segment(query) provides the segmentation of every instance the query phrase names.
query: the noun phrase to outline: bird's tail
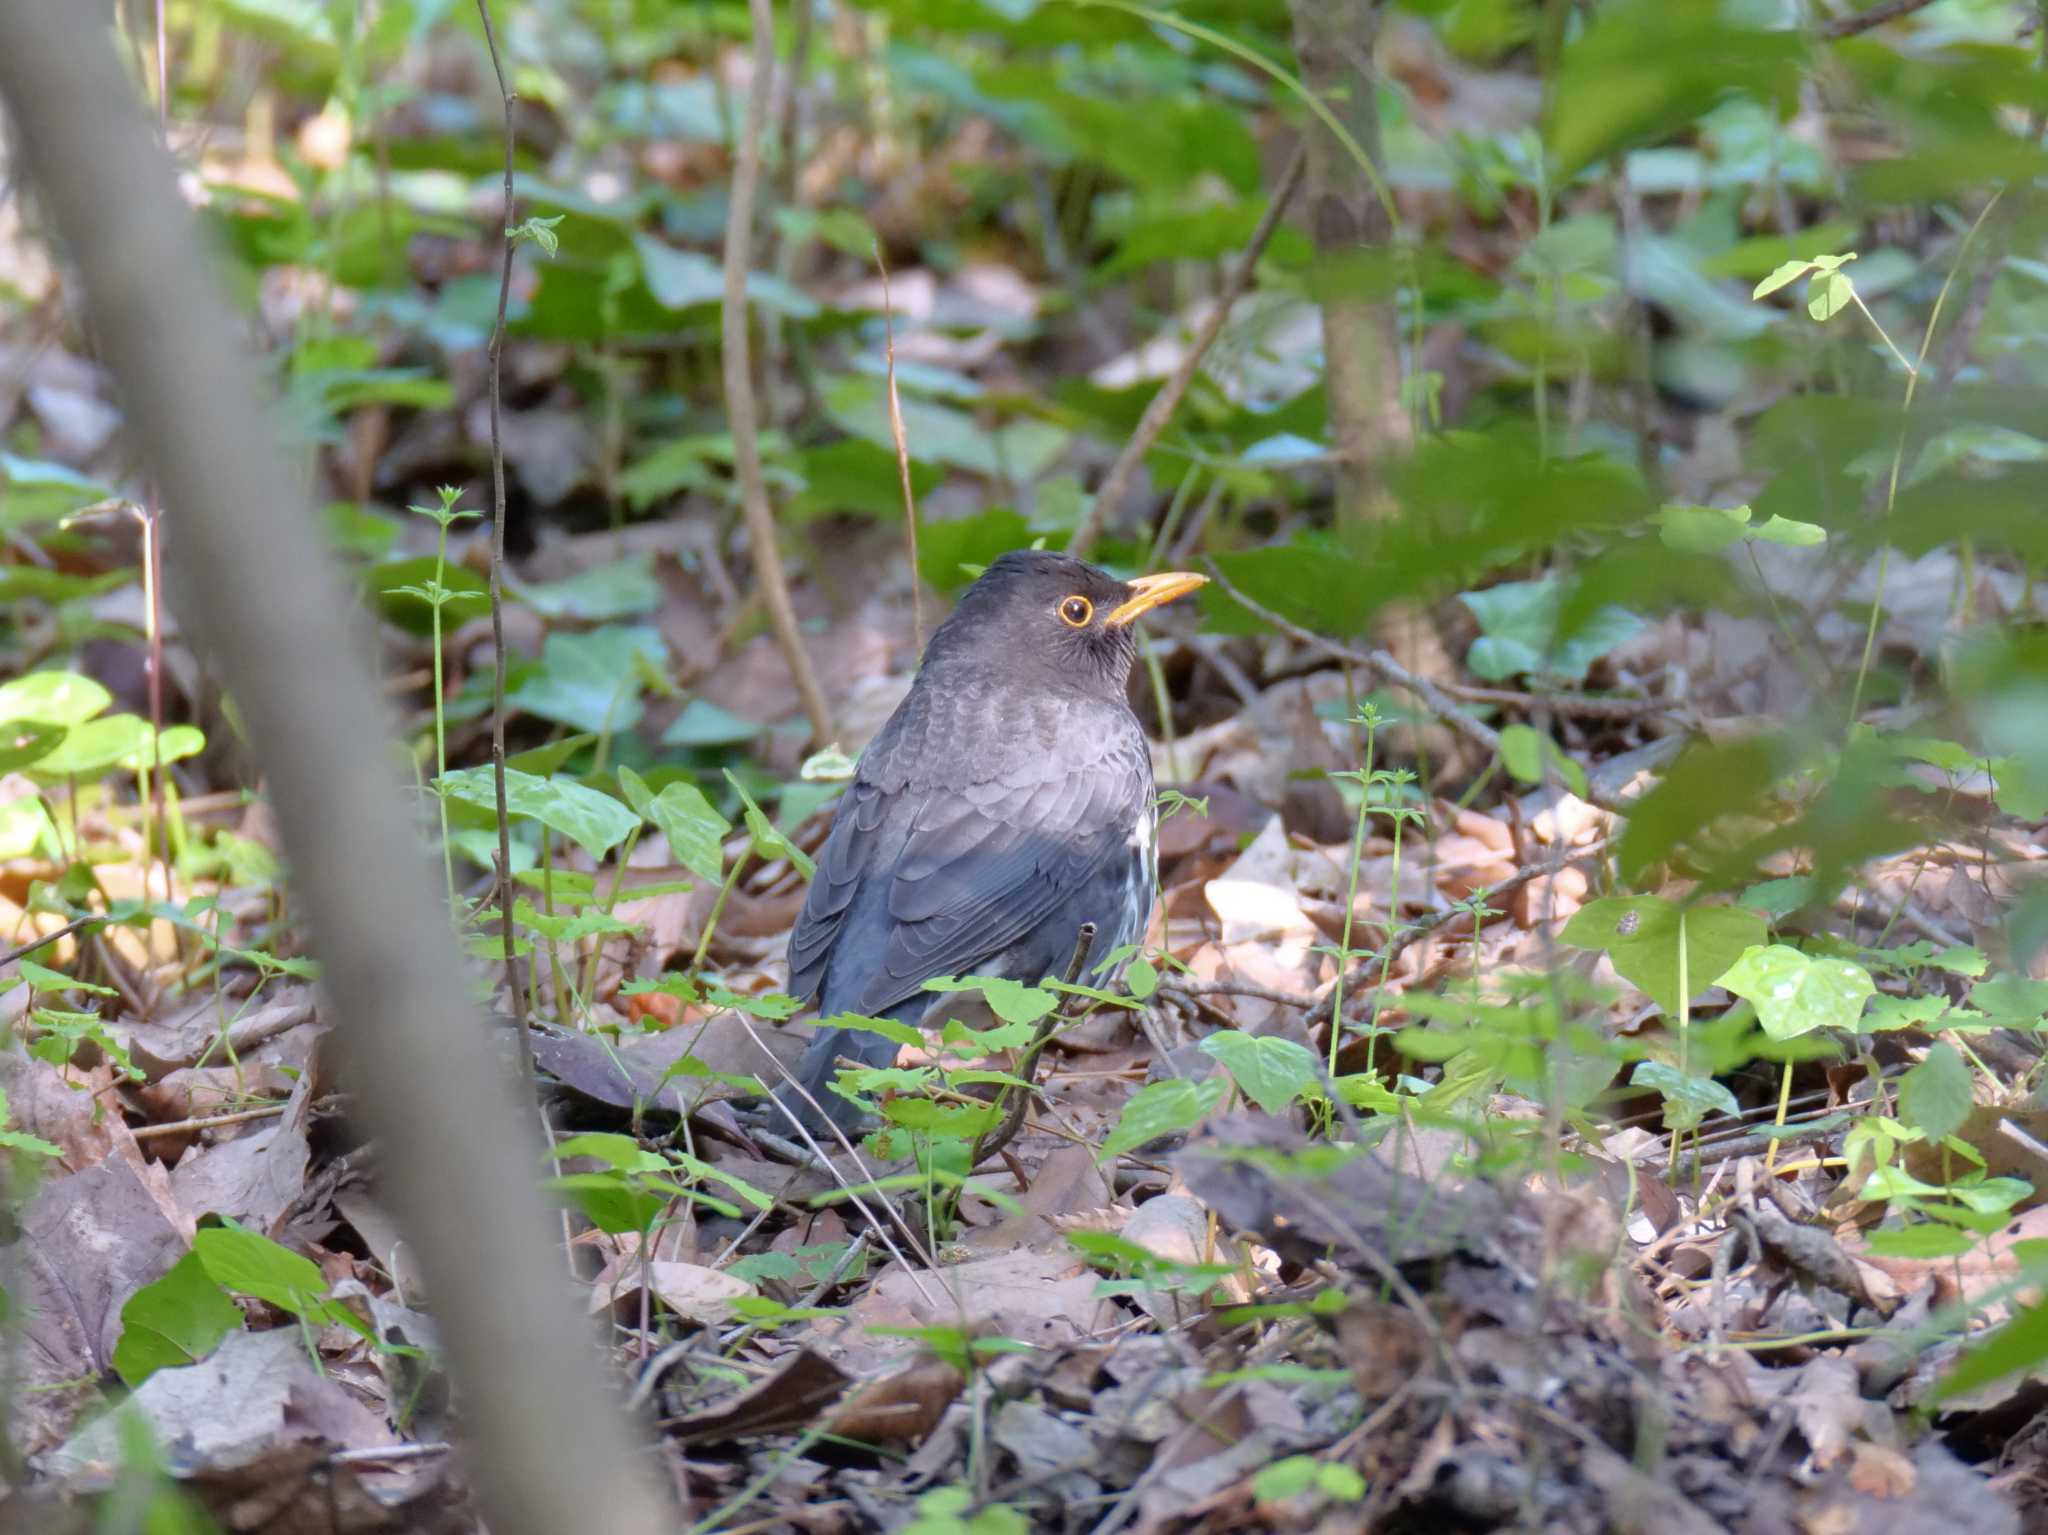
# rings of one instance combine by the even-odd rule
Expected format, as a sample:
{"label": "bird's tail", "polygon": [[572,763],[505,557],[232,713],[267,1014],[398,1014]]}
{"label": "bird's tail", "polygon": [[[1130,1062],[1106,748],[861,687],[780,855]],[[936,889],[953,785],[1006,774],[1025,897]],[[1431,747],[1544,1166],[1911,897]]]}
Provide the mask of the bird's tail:
{"label": "bird's tail", "polygon": [[[877,1033],[843,1028],[819,1029],[791,1074],[804,1092],[787,1082],[775,1091],[775,1101],[813,1135],[823,1132],[827,1120],[849,1132],[861,1116],[857,1105],[827,1086],[836,1077],[841,1061],[872,1068],[889,1068],[896,1063],[900,1047],[893,1041]],[[915,1022],[931,999],[923,995],[883,1016]],[[787,1128],[781,1111],[772,1111],[770,1128]]]}

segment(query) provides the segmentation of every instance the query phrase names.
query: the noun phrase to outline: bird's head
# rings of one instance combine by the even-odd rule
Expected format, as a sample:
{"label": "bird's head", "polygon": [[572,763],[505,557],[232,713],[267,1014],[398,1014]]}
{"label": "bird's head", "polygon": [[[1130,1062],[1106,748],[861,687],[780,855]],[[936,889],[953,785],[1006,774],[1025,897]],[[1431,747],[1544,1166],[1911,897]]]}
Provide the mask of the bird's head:
{"label": "bird's head", "polygon": [[1072,556],[1046,551],[1012,551],[997,558],[962,596],[956,608],[934,634],[925,654],[926,666],[972,657],[997,658],[1008,668],[1092,684],[1098,679],[1121,693],[1135,656],[1134,620],[1206,583],[1203,575],[1180,572],[1153,574],[1126,583]]}

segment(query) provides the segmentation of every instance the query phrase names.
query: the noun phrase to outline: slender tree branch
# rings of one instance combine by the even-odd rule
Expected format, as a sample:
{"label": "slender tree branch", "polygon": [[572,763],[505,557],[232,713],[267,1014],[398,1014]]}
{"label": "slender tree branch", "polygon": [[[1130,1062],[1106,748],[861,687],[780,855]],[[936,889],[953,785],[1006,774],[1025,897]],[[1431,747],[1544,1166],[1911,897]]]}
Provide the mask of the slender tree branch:
{"label": "slender tree branch", "polygon": [[878,241],[874,253],[883,284],[887,412],[898,464],[901,492],[904,504],[907,550],[909,559],[915,644],[919,654],[923,652],[925,635],[918,547],[918,520],[907,443],[896,379],[896,359],[893,326],[893,301],[887,264]]}
{"label": "slender tree branch", "polygon": [[534,1183],[542,1148],[507,1071],[479,1068],[491,1045],[468,988],[433,871],[405,814],[392,723],[373,687],[345,589],[306,491],[278,451],[261,371],[238,343],[248,324],[232,305],[97,7],[61,0],[14,0],[0,7],[0,84],[24,163],[68,251],[142,462],[180,513],[175,607],[240,707],[278,814],[296,905],[309,923],[346,1082],[391,1174],[383,1189],[421,1263],[458,1384],[469,1471],[493,1535],[554,1535],[600,1522],[609,1535],[660,1535],[676,1526],[628,1427],[605,1403],[593,1342],[543,1247],[545,1209]]}
{"label": "slender tree branch", "polygon": [[1257,264],[1279,226],[1301,180],[1306,163],[1306,149],[1298,146],[1282,173],[1278,186],[1253,234],[1171,376],[1148,403],[1137,426],[1118,455],[1069,541],[1068,553],[1084,557],[1117,514],[1138,465],[1161,435],[1239,299],[1247,292],[1255,276]]}
{"label": "slender tree branch", "polygon": [[[1415,694],[1434,709],[1425,688],[1439,696],[1445,709],[1457,709],[1452,700],[1590,719],[1623,722],[1659,715],[1684,715],[1690,712],[1677,704],[1653,699],[1602,698],[1568,693],[1537,693],[1456,683],[1434,684],[1413,675],[1385,650],[1362,650],[1335,641],[1295,623],[1244,594],[1209,563],[1221,588],[1249,611],[1282,632],[1321,651],[1330,658],[1360,666],[1386,682]],[[1479,745],[1485,743],[1452,718],[1445,721]],[[1475,719],[1471,723],[1483,730],[1488,728]]]}
{"label": "slender tree branch", "polygon": [[489,345],[489,409],[494,512],[490,545],[489,596],[494,653],[491,747],[498,840],[497,877],[506,1006],[514,1022],[522,1071],[529,1082],[535,1074],[532,1047],[526,1025],[524,992],[520,984],[516,959],[505,739],[505,681],[507,662],[503,620],[503,566],[507,514],[505,468],[501,431],[502,355],[515,248],[514,115],[516,100],[503,69],[488,0],[477,0],[479,15],[503,102],[503,155],[502,262],[493,333]]}
{"label": "slender tree branch", "polygon": [[745,116],[736,151],[725,240],[722,348],[728,423],[733,439],[735,469],[761,594],[819,747],[832,739],[832,718],[804,645],[783,571],[760,459],[757,410],[751,368],[746,280],[750,266],[754,204],[760,179],[762,139],[766,131],[775,62],[775,44],[770,0],[748,0],[754,42]]}
{"label": "slender tree branch", "polygon": [[1490,756],[1499,753],[1499,733],[1463,709],[1437,685],[1410,672],[1384,650],[1360,650],[1340,644],[1292,622],[1255,601],[1234,586],[1213,561],[1206,562],[1213,579],[1234,600],[1267,623],[1336,659],[1360,666],[1379,680],[1413,694],[1451,729]]}
{"label": "slender tree branch", "polygon": [[1817,34],[1825,40],[1837,40],[1864,32],[1922,9],[1931,4],[1933,0],[1880,0],[1880,2],[1863,11],[1830,18],[1819,25]]}

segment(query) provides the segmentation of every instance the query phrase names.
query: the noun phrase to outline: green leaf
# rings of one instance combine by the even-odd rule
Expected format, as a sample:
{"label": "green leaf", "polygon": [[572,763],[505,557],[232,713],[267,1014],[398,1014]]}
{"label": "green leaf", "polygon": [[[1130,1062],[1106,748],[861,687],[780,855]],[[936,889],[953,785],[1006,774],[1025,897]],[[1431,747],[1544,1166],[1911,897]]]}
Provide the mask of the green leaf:
{"label": "green leaf", "polygon": [[1761,882],[1742,892],[1738,899],[1741,905],[1774,917],[1782,917],[1800,909],[1813,899],[1813,882],[1808,876],[1790,876]]}
{"label": "green leaf", "polygon": [[1642,619],[1615,604],[1598,606],[1565,634],[1563,627],[1566,586],[1560,578],[1548,577],[1533,581],[1509,582],[1460,595],[1484,633],[1468,651],[1467,664],[1479,676],[1497,682],[1521,674],[1535,674],[1573,682],[1582,681],[1595,661],[1642,630]]}
{"label": "green leaf", "polygon": [[77,991],[106,996],[120,995],[116,988],[82,981],[25,958],[19,962],[20,975],[36,993]]}
{"label": "green leaf", "polygon": [[514,596],[545,618],[599,622],[651,612],[659,603],[660,591],[649,554],[636,554],[615,562],[596,566],[556,582],[526,584],[507,574],[506,585]]}
{"label": "green leaf", "polygon": [[2032,1031],[2039,1028],[2044,1015],[2048,1015],[2048,982],[2011,974],[2001,974],[1976,983],[1969,989],[1968,998],[1970,1005],[1982,1011],[1992,1025]]}
{"label": "green leaf", "polygon": [[993,1013],[1006,1024],[1031,1024],[1037,1022],[1056,1007],[1057,999],[1052,992],[1005,978],[970,976],[962,978],[932,978],[923,983],[926,991],[942,993],[977,992],[982,995]]}
{"label": "green leaf", "polygon": [[1267,1113],[1278,1114],[1297,1100],[1321,1096],[1321,1074],[1316,1056],[1303,1044],[1276,1036],[1253,1036],[1234,1030],[1222,1030],[1202,1040],[1200,1050],[1220,1062],[1243,1095]]}
{"label": "green leaf", "polygon": [[54,752],[70,732],[68,726],[25,720],[0,722],[0,774],[15,772],[28,767]]}
{"label": "green leaf", "polygon": [[753,799],[736,775],[729,768],[724,771],[728,781],[739,795],[744,805],[744,820],[751,836],[753,853],[766,862],[785,857],[809,881],[815,874],[815,865],[811,857],[787,838],[772,822]]}
{"label": "green leaf", "polygon": [[7,1096],[4,1088],[0,1088],[0,1149],[16,1151],[24,1155],[48,1158],[62,1156],[62,1150],[56,1145],[24,1131],[6,1129],[9,1119]]}
{"label": "green leaf", "polygon": [[111,693],[95,680],[79,674],[60,671],[43,671],[0,683],[0,723],[27,721],[67,726],[80,724],[101,713],[111,702]]}
{"label": "green leaf", "polygon": [[702,698],[690,700],[661,736],[661,745],[694,748],[736,745],[753,741],[764,732],[761,724],[745,719]]}
{"label": "green leaf", "polygon": [[1148,999],[1156,992],[1159,982],[1158,969],[1148,960],[1140,958],[1133,961],[1126,969],[1124,980],[1133,997],[1140,1000]]}
{"label": "green leaf", "polygon": [[732,826],[695,786],[678,781],[669,783],[659,794],[651,794],[644,780],[630,768],[621,766],[617,775],[633,809],[664,835],[677,862],[702,878],[717,884],[724,876],[722,841]]}
{"label": "green leaf", "polygon": [[1899,1084],[1899,1118],[1907,1125],[1922,1130],[1931,1141],[1940,1141],[1957,1132],[1968,1118],[1974,1105],[1971,1071],[1958,1051],[1947,1042],[1936,1042],[1923,1060],[1905,1073]]}
{"label": "green leaf", "polygon": [[[646,233],[634,235],[633,245],[639,256],[642,276],[657,302],[667,309],[678,310],[723,302],[724,280],[722,264],[701,252],[673,247]],[[819,311],[816,301],[771,274],[751,272],[745,277],[745,292],[750,305],[798,320],[812,319]]]}
{"label": "green leaf", "polygon": [[137,1387],[158,1369],[186,1365],[207,1356],[229,1332],[242,1326],[242,1312],[211,1275],[196,1250],[187,1252],[167,1273],[132,1294],[121,1309],[122,1332],[112,1355],[112,1366],[131,1390]]}
{"label": "green leaf", "polygon": [[1665,1125],[1667,1129],[1688,1130],[1698,1127],[1710,1110],[1732,1116],[1739,1113],[1739,1104],[1730,1090],[1714,1079],[1687,1075],[1668,1062],[1644,1061],[1638,1063],[1631,1077],[1631,1085],[1654,1089],[1666,1100]]}
{"label": "green leaf", "polygon": [[252,1296],[316,1324],[339,1323],[375,1342],[374,1332],[350,1310],[329,1300],[325,1280],[313,1262],[264,1236],[227,1219],[220,1227],[203,1227],[194,1234],[193,1251],[211,1280],[231,1291]]}
{"label": "green leaf", "polygon": [[1754,529],[1751,536],[1758,540],[1794,547],[1808,547],[1823,544],[1827,536],[1825,528],[1813,523],[1797,521],[1773,514],[1765,523]]}
{"label": "green leaf", "polygon": [[[1715,978],[1768,933],[1762,915],[1739,906],[1696,906],[1684,909],[1658,896],[1609,897],[1586,904],[1568,921],[1561,935],[1563,941],[1581,948],[1606,950],[1618,974],[1642,990],[1669,1017],[1676,1017],[1681,1006],[1715,983]],[[1683,928],[1687,983],[1685,996],[1680,994],[1680,935]]]}
{"label": "green leaf", "polygon": [[1949,999],[1936,994],[1897,996],[1879,994],[1874,997],[1859,1026],[1867,1032],[1880,1032],[1908,1028],[1924,1028],[1934,1023],[1950,1011]]}
{"label": "green leaf", "polygon": [[1227,1089],[1227,1080],[1218,1074],[1197,1082],[1180,1079],[1149,1084],[1127,1101],[1115,1130],[1106,1138],[1097,1160],[1106,1161],[1135,1148],[1193,1127],[1220,1103]]}
{"label": "green leaf", "polygon": [[1755,285],[1752,291],[1752,300],[1758,300],[1782,289],[1814,269],[1814,264],[1810,259],[1786,260]]}
{"label": "green leaf", "polygon": [[30,770],[37,778],[92,777],[137,758],[146,751],[151,734],[149,722],[133,714],[118,714],[92,719],[71,726],[61,744],[41,757]]}
{"label": "green leaf", "polygon": [[0,528],[17,529],[33,524],[56,522],[72,513],[108,499],[112,492],[106,487],[58,463],[25,459],[0,449]]}
{"label": "green leaf", "polygon": [[667,666],[667,649],[657,630],[647,625],[613,626],[582,632],[549,634],[544,643],[540,667],[507,693],[508,703],[529,713],[580,730],[617,735],[636,727],[642,715],[642,685],[636,660],[658,669]]}
{"label": "green leaf", "polygon": [[1940,1384],[1937,1395],[1943,1399],[1980,1388],[2017,1371],[2028,1370],[2048,1359],[2048,1304],[2035,1304],[1998,1329],[1985,1342],[1966,1353],[1952,1373]]}
{"label": "green leaf", "polygon": [[1253,1494],[1262,1502],[1284,1500],[1306,1492],[1317,1484],[1317,1475],[1323,1463],[1313,1456],[1297,1454],[1274,1461],[1257,1472],[1253,1479]]}
{"label": "green leaf", "polygon": [[1565,44],[1557,65],[1546,132],[1559,185],[1595,162],[1631,145],[1653,142],[1679,130],[1730,96],[1789,102],[1798,85],[1806,44],[1799,32],[1739,25],[1735,8],[1712,5],[1669,4],[1669,0],[1615,0],[1598,8],[1590,22]]}
{"label": "green leaf", "polygon": [[924,1097],[898,1095],[884,1100],[880,1105],[882,1114],[889,1122],[918,1133],[959,1140],[971,1140],[991,1129],[1000,1121],[1001,1113],[994,1105],[943,1104]]}
{"label": "green leaf", "polygon": [[[603,793],[568,780],[539,777],[507,768],[506,773],[507,804],[511,814],[532,819],[567,838],[596,859],[601,859],[639,826],[641,820],[625,805]],[[435,789],[450,798],[494,812],[496,803],[491,768],[486,765],[452,772],[434,781]]]}
{"label": "green leaf", "polygon": [[905,1046],[921,1046],[924,1042],[924,1036],[919,1028],[890,1019],[843,1013],[812,1020],[812,1027],[820,1029],[849,1029],[859,1032],[876,1034]]}
{"label": "green leaf", "polygon": [[1756,1005],[1760,1025],[1773,1040],[1787,1040],[1821,1028],[1854,1029],[1875,988],[1868,971],[1852,961],[1807,955],[1784,944],[1750,947],[1716,983]]}
{"label": "green leaf", "polygon": [[1938,1221],[1925,1221],[1898,1229],[1879,1229],[1868,1232],[1866,1242],[1868,1251],[1875,1256],[1921,1260],[1936,1260],[1960,1257],[1976,1246],[1978,1239],[1970,1233]]}
{"label": "green leaf", "polygon": [[614,1172],[562,1174],[544,1181],[543,1187],[565,1195],[576,1208],[602,1230],[615,1235],[648,1230],[669,1202],[666,1195],[647,1188],[638,1180]]}
{"label": "green leaf", "polygon": [[1681,552],[1705,555],[1718,554],[1742,541],[1747,534],[1752,512],[1748,506],[1726,508],[1671,504],[1661,508],[1654,518],[1660,529],[1659,539],[1665,546]]}
{"label": "green leaf", "polygon": [[1847,275],[1839,272],[1827,272],[1815,276],[1810,282],[1808,309],[1811,318],[1818,322],[1826,322],[1854,301],[1854,285]]}

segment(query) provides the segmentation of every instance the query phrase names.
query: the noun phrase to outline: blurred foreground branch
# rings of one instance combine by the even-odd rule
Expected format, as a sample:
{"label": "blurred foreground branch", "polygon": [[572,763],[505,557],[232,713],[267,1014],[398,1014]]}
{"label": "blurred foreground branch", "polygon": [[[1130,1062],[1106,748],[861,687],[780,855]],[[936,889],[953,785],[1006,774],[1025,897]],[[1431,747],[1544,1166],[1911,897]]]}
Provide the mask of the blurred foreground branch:
{"label": "blurred foreground branch", "polygon": [[206,263],[197,224],[109,42],[102,9],[68,0],[16,0],[0,7],[0,94],[12,112],[27,166],[80,274],[104,358],[118,379],[134,439],[169,504],[179,507],[184,618],[239,703],[277,808],[297,898],[313,929],[349,1082],[390,1174],[383,1187],[419,1256],[462,1394],[474,1476],[488,1524],[499,1535],[599,1528],[622,1535],[653,1535],[671,1524],[619,1418],[605,1408],[591,1341],[545,1255],[542,1202],[534,1186],[541,1151],[479,1020],[418,839],[401,813],[390,724],[358,659],[340,583],[326,562],[314,509],[275,451],[257,368],[232,341],[247,328]]}

